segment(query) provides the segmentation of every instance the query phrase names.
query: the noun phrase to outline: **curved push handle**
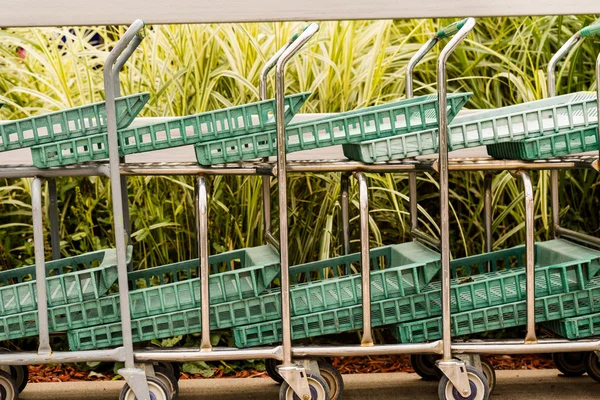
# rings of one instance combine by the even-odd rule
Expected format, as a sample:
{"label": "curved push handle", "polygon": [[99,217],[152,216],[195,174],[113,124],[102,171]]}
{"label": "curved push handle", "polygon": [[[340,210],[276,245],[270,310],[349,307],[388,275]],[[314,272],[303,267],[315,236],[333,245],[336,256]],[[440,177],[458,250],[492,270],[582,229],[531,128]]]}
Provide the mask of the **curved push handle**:
{"label": "curved push handle", "polygon": [[585,27],[580,30],[579,33],[582,37],[588,37],[595,36],[599,34],[600,34],[600,21],[597,21],[592,24]]}
{"label": "curved push handle", "polygon": [[454,35],[465,25],[469,18],[465,18],[465,19],[455,22],[443,28],[436,33],[435,37],[438,39],[442,39],[450,37]]}

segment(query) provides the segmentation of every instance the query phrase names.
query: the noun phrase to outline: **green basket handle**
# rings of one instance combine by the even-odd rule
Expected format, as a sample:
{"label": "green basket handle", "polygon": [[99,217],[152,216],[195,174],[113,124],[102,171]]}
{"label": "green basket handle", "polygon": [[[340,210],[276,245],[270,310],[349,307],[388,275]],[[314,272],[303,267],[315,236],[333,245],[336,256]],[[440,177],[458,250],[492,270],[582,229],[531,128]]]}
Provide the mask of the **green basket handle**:
{"label": "green basket handle", "polygon": [[443,28],[436,33],[436,38],[438,39],[442,39],[450,37],[457,33],[465,24],[469,18],[465,18],[465,19],[455,22]]}
{"label": "green basket handle", "polygon": [[594,36],[600,34],[600,21],[596,21],[596,22],[581,29],[579,33],[583,37],[589,37]]}

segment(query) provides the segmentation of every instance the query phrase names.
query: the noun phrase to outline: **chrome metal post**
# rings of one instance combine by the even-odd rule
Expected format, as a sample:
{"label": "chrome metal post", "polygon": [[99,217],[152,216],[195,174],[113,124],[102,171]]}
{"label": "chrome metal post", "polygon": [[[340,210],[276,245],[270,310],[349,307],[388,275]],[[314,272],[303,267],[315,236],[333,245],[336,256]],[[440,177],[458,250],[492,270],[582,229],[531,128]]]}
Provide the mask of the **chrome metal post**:
{"label": "chrome metal post", "polygon": [[[123,202],[120,180],[120,166],[116,119],[115,99],[116,95],[115,88],[115,75],[119,71],[114,69],[118,58],[144,27],[143,21],[137,19],[127,30],[108,56],[105,63],[104,76],[107,126],[109,150],[109,166],[113,207],[115,236],[118,271],[118,282],[120,298],[120,307],[123,338],[123,347],[125,370],[126,374],[135,369],[133,353],[133,345],[131,327],[131,321],[126,259],[126,239],[124,223]],[[135,392],[138,398],[149,399],[148,386],[138,385],[139,378],[135,378],[136,387],[142,386],[140,390]],[[137,377],[138,373],[132,372]]]}
{"label": "chrome metal post", "polygon": [[319,29],[318,24],[312,23],[305,30],[281,55],[276,64],[276,94],[277,146],[278,196],[280,220],[279,241],[280,247],[282,317],[282,325],[283,367],[292,365],[291,346],[290,303],[289,291],[290,287],[289,273],[288,230],[287,189],[286,141],[285,130],[285,66],[288,61]]}
{"label": "chrome metal post", "polygon": [[349,215],[349,173],[342,173],[340,183],[340,197],[342,226],[343,246],[343,251],[345,255],[350,254],[350,238]]}
{"label": "chrome metal post", "polygon": [[48,213],[49,215],[50,235],[51,239],[52,259],[57,260],[61,258],[60,247],[60,227],[58,211],[56,179],[52,178],[47,179],[49,202],[48,200],[49,209]]}
{"label": "chrome metal post", "polygon": [[201,307],[200,311],[201,315],[201,340],[200,351],[212,351],[212,346],[210,339],[210,302],[209,279],[209,268],[208,259],[209,255],[208,242],[208,219],[207,186],[206,180],[204,176],[197,177],[196,192],[196,230],[199,261],[199,265],[200,291]]}
{"label": "chrome metal post", "polygon": [[525,339],[525,343],[535,343],[537,340],[535,329],[535,238],[534,233],[535,229],[534,212],[534,197],[533,186],[529,174],[524,171],[516,171],[513,176],[522,178],[524,189],[525,213],[526,243],[526,296],[527,318],[527,330]]}
{"label": "chrome metal post", "polygon": [[359,188],[360,235],[361,255],[361,278],[362,300],[363,324],[363,333],[361,346],[374,346],[371,324],[371,304],[370,265],[369,227],[368,202],[368,184],[366,176],[362,172],[358,172],[354,175],[358,182]]}
{"label": "chrome metal post", "polygon": [[[490,253],[493,247],[492,236],[492,181],[493,183],[492,175],[488,173],[484,173],[484,216],[485,252]],[[488,260],[486,268],[489,273],[491,270],[491,264]]]}
{"label": "chrome metal post", "polygon": [[49,340],[48,308],[46,278],[43,224],[42,197],[42,179],[36,176],[32,182],[31,187],[32,207],[33,229],[36,282],[36,291],[38,310],[37,309],[39,339],[38,354],[46,356],[52,353]]}

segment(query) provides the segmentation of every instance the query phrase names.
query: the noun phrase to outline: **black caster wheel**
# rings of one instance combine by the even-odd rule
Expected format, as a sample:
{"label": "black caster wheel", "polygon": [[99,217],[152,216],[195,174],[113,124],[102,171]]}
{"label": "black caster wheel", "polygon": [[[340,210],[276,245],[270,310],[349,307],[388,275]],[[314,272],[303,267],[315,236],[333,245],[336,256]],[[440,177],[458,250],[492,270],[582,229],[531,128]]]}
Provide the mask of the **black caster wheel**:
{"label": "black caster wheel", "polygon": [[180,371],[180,364],[175,362],[171,362],[161,361],[156,364],[159,366],[165,368],[170,371],[177,381],[181,380],[180,379],[181,372]]}
{"label": "black caster wheel", "polygon": [[29,374],[27,366],[10,366],[10,375],[12,376],[16,383],[19,393],[23,392],[28,383]]}
{"label": "black caster wheel", "polygon": [[552,358],[555,365],[558,370],[567,377],[577,377],[582,375],[586,373],[586,368],[584,362],[584,360],[586,353],[576,352],[571,352],[567,353],[553,353]]}
{"label": "black caster wheel", "polygon": [[274,359],[265,359],[265,369],[270,378],[272,379],[279,384],[282,384],[284,381],[283,377],[279,374],[277,370],[277,366],[281,364],[279,361]]}
{"label": "black caster wheel", "polygon": [[155,377],[160,380],[168,389],[171,396],[171,400],[177,400],[179,392],[178,382],[173,372],[170,368],[166,368],[161,365],[154,367]]}
{"label": "black caster wheel", "polygon": [[482,372],[470,366],[467,366],[467,373],[471,390],[470,396],[466,397],[462,396],[446,376],[442,377],[439,383],[438,390],[438,395],[440,400],[488,400],[490,395],[489,389],[489,385],[485,376]]}
{"label": "black caster wheel", "polygon": [[330,400],[339,400],[342,398],[344,387],[344,382],[342,376],[337,369],[327,362],[319,361],[318,364],[319,368],[319,372],[321,376],[326,382],[329,388],[330,396]]}
{"label": "black caster wheel", "polygon": [[588,353],[584,353],[584,362],[586,371],[589,376],[596,381],[600,383],[600,358],[593,352]]}
{"label": "black caster wheel", "polygon": [[442,378],[443,374],[437,367],[435,363],[440,357],[439,355],[427,354],[413,354],[410,358],[411,363],[412,367],[419,376],[424,380],[438,380]]}
{"label": "black caster wheel", "polygon": [[488,382],[489,386],[489,392],[491,396],[496,384],[496,376],[495,371],[489,360],[483,357],[480,358],[481,363],[482,371],[486,378]]}
{"label": "black caster wheel", "polygon": [[[157,378],[153,377],[147,377],[151,400],[170,400],[171,398],[169,390],[164,383]],[[137,399],[133,391],[126,383],[119,396],[119,400],[137,400]]]}
{"label": "black caster wheel", "polygon": [[8,373],[4,371],[0,371],[0,400],[16,400],[19,394],[18,387],[13,377]]}
{"label": "black caster wheel", "polygon": [[[330,395],[329,388],[325,380],[320,376],[309,373],[306,374],[307,377],[311,395],[311,400],[330,400]],[[279,400],[301,400],[295,393],[286,381],[280,386]]]}

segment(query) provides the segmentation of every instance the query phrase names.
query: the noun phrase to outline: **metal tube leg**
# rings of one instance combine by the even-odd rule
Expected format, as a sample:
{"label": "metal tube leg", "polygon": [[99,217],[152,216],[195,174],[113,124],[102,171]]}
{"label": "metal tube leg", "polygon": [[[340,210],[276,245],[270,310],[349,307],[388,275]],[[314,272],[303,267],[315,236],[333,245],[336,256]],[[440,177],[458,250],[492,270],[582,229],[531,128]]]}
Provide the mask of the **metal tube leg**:
{"label": "metal tube leg", "polygon": [[49,178],[47,179],[49,194],[49,211],[50,233],[51,237],[52,259],[57,260],[61,258],[60,251],[60,229],[58,213],[57,197],[57,193],[56,182],[54,178]]}
{"label": "metal tube leg", "polygon": [[196,222],[198,249],[200,265],[199,270],[201,294],[201,325],[202,329],[200,351],[211,351],[212,347],[210,339],[210,302],[209,283],[208,244],[208,213],[206,180],[204,176],[197,177],[196,194],[196,199],[197,207]]}
{"label": "metal tube leg", "polygon": [[363,173],[357,172],[355,176],[359,184],[360,229],[361,237],[360,243],[361,245],[361,263],[362,285],[362,300],[363,322],[363,334],[361,346],[374,346],[372,334],[371,322],[370,269],[369,238],[368,193],[368,186],[366,177]]}
{"label": "metal tube leg", "polygon": [[516,171],[515,176],[519,177],[523,180],[525,199],[525,213],[526,241],[526,279],[527,331],[525,339],[525,343],[532,343],[537,342],[535,327],[535,256],[534,243],[535,239],[534,234],[534,196],[532,183],[529,174],[524,171]]}
{"label": "metal tube leg", "polygon": [[[486,253],[491,253],[493,245],[492,238],[492,175],[486,173],[484,176],[484,218],[485,240],[485,249]],[[491,263],[487,262],[486,268],[489,273],[491,270]]]}
{"label": "metal tube leg", "polygon": [[350,254],[350,245],[349,212],[349,175],[346,173],[341,173],[341,188],[340,193],[341,213],[342,225],[343,247],[344,254],[346,255]]}
{"label": "metal tube leg", "polygon": [[551,200],[552,216],[552,220],[553,232],[554,238],[558,238],[559,234],[558,229],[560,225],[560,219],[559,212],[560,214],[559,193],[559,186],[558,188],[559,180],[559,171],[553,169],[550,173]]}
{"label": "metal tube leg", "polygon": [[32,204],[33,230],[36,279],[36,291],[38,307],[38,320],[39,342],[38,353],[41,355],[48,355],[52,352],[49,341],[48,312],[45,261],[43,227],[42,198],[42,179],[38,177],[33,179],[31,188]]}
{"label": "metal tube leg", "polygon": [[[410,214],[411,232],[414,232],[418,230],[418,215],[417,192],[417,187],[416,172],[409,172],[408,176],[409,178],[409,200]],[[413,239],[416,240],[416,236],[413,236]]]}

